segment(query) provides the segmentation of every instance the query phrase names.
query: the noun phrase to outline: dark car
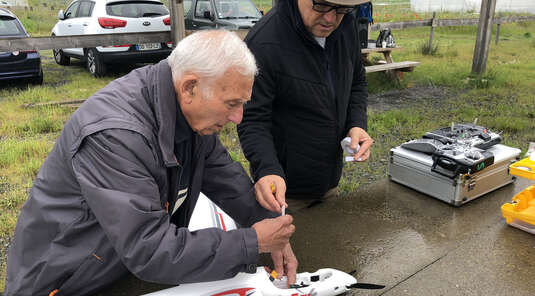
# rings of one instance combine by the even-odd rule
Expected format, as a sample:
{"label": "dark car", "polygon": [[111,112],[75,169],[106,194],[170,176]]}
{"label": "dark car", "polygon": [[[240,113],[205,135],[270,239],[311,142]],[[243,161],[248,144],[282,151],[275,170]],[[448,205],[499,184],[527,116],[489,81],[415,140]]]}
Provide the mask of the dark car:
{"label": "dark car", "polygon": [[250,29],[263,15],[250,0],[184,0],[185,26],[186,30],[194,30],[207,29],[222,28],[230,30],[245,29]]}
{"label": "dark car", "polygon": [[[34,50],[22,50],[24,51],[4,52],[0,52],[0,81],[4,80],[26,78],[30,79],[30,82],[34,84],[42,84],[43,80],[43,74],[41,64],[41,58],[38,52]],[[0,38],[8,38],[29,37],[29,36],[22,24],[15,15],[8,10],[0,7]]]}

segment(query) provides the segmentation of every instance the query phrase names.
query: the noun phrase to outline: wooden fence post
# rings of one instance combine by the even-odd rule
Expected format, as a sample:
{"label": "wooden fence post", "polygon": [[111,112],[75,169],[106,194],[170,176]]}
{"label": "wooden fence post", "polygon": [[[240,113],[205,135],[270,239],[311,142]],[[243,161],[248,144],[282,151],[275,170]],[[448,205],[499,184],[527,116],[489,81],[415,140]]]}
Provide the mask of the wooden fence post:
{"label": "wooden fence post", "polygon": [[184,13],[183,0],[170,0],[171,16],[170,15],[171,23],[171,34],[173,45],[173,47],[176,47],[176,44],[185,37],[185,26]]}
{"label": "wooden fence post", "polygon": [[492,34],[492,22],[494,15],[496,4],[496,0],[483,0],[481,6],[480,17],[476,40],[472,70],[472,74],[480,75],[486,72],[486,65],[488,57],[489,48]]}
{"label": "wooden fence post", "polygon": [[499,22],[497,25],[495,39],[495,44],[498,45],[499,39],[500,29],[501,25]]}
{"label": "wooden fence post", "polygon": [[429,43],[429,47],[430,51],[432,50],[433,46],[434,31],[436,26],[436,12],[433,12],[433,16],[432,21],[430,35]]}
{"label": "wooden fence post", "polygon": [[495,39],[495,45],[498,45],[499,39],[500,30],[501,26],[502,19],[501,18],[502,14],[500,13],[498,13],[496,22],[497,24]]}

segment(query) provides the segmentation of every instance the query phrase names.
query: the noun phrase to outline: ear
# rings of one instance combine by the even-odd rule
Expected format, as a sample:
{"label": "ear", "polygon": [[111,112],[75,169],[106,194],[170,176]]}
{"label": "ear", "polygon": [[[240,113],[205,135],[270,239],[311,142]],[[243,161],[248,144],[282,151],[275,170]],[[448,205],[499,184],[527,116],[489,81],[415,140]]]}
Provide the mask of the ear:
{"label": "ear", "polygon": [[180,80],[175,83],[175,88],[181,100],[184,104],[189,104],[194,100],[195,96],[198,91],[199,78],[195,75],[191,74],[184,74]]}

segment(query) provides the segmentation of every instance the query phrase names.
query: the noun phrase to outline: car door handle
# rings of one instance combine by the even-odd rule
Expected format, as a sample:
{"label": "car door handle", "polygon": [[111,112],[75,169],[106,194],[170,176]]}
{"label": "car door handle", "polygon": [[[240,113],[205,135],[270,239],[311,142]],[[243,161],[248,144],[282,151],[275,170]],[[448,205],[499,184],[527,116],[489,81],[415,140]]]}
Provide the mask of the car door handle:
{"label": "car door handle", "polygon": [[70,24],[66,25],[69,27],[72,27],[72,25]]}
{"label": "car door handle", "polygon": [[83,26],[88,26],[88,24],[87,23],[83,23]]}

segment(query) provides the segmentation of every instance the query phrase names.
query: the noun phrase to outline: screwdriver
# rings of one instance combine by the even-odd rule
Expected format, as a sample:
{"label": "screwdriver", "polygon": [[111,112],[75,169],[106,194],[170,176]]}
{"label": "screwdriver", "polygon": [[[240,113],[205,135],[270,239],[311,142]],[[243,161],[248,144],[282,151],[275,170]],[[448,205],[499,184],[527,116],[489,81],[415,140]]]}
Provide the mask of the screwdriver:
{"label": "screwdriver", "polygon": [[[270,186],[272,193],[275,194],[275,187],[273,183],[271,183]],[[282,207],[281,216],[284,216],[285,214],[285,206],[283,205]]]}

